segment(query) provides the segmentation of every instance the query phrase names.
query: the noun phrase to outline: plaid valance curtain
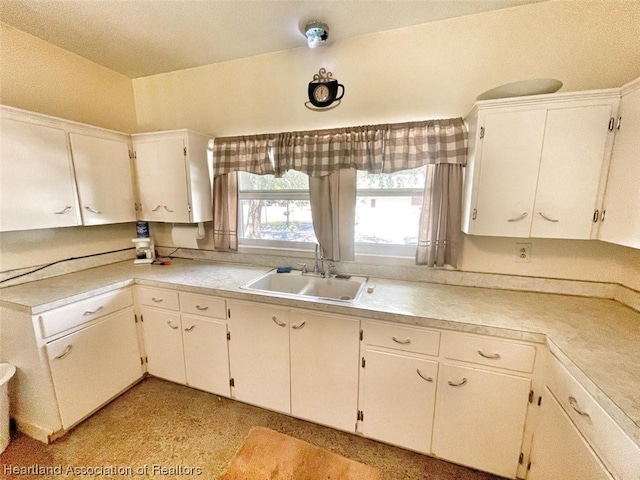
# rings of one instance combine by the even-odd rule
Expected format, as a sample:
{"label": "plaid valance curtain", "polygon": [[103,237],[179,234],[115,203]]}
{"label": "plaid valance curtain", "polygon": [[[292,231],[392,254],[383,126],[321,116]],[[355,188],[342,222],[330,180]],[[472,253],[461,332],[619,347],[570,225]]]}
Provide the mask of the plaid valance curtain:
{"label": "plaid valance curtain", "polygon": [[213,169],[214,177],[220,176],[231,172],[242,171],[260,175],[271,174],[275,172],[274,168],[273,147],[277,138],[277,134],[267,134],[265,135],[258,135],[216,138],[214,141],[214,156]]}
{"label": "plaid valance curtain", "polygon": [[381,172],[383,160],[383,150],[384,130],[378,126],[362,126],[347,128],[284,133],[277,135],[275,165],[276,175],[281,175],[290,170],[300,171],[312,177],[325,176],[342,169],[347,169],[351,168],[373,172]]}
{"label": "plaid valance curtain", "polygon": [[383,173],[393,173],[398,171],[416,168],[428,164],[435,164],[444,163],[464,165],[466,161],[467,143],[467,131],[462,118],[424,121],[389,125],[385,137]]}
{"label": "plaid valance curtain", "polygon": [[299,171],[311,176],[324,176],[339,170],[352,168],[373,173],[390,173],[436,163],[464,164],[466,158],[467,134],[462,118],[393,124],[388,124],[260,135],[216,138],[214,144],[214,177],[234,171],[244,171],[256,174],[274,174],[279,177],[289,170]]}

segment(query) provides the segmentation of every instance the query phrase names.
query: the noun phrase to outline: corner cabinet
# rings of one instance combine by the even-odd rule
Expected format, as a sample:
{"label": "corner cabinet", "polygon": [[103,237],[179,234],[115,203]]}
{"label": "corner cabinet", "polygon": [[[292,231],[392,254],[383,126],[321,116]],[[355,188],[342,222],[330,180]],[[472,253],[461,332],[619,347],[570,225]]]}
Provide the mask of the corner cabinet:
{"label": "corner cabinet", "polygon": [[621,88],[621,99],[619,116],[616,121],[616,133],[606,189],[601,225],[598,238],[605,241],[640,249],[640,78]]}
{"label": "corner cabinet", "polygon": [[137,134],[132,135],[134,154],[135,173],[139,198],[139,219],[148,221],[182,223],[194,223],[212,220],[212,190],[207,155],[209,137],[189,130],[176,130],[164,132]]}
{"label": "corner cabinet", "polygon": [[596,238],[604,189],[603,174],[606,170],[613,139],[613,126],[619,100],[619,89],[576,93],[558,94],[483,101],[477,103],[467,118],[470,133],[469,158],[465,178],[462,230],[468,234],[491,236],[584,239]]}

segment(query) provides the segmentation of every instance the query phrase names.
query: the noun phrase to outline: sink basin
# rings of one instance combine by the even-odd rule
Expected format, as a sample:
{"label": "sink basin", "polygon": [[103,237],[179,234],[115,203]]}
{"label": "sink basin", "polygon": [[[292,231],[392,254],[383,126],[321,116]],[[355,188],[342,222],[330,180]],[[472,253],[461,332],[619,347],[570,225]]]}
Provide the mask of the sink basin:
{"label": "sink basin", "polygon": [[239,287],[242,289],[275,294],[289,298],[310,299],[319,299],[351,303],[359,298],[369,277],[359,276],[351,276],[347,278],[332,277],[325,278],[312,274],[303,274],[297,270],[287,273],[277,273],[275,269]]}

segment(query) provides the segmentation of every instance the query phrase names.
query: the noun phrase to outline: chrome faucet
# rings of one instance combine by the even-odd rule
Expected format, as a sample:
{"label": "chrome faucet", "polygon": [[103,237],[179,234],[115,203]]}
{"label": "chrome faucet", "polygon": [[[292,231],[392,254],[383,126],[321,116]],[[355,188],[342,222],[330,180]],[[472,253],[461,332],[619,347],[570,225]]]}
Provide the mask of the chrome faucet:
{"label": "chrome faucet", "polygon": [[322,247],[318,244],[316,244],[315,247],[314,266],[314,270],[313,268],[314,273],[319,273],[323,277],[325,276],[324,263],[323,252]]}

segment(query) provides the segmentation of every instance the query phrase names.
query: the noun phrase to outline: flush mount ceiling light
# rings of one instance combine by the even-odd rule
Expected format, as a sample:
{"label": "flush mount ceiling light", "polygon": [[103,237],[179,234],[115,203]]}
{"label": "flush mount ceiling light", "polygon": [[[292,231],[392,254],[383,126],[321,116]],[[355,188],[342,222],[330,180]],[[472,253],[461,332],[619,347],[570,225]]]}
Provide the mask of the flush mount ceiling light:
{"label": "flush mount ceiling light", "polygon": [[327,25],[320,22],[314,21],[306,24],[304,31],[307,41],[309,48],[315,48],[328,40],[328,34],[329,30]]}

